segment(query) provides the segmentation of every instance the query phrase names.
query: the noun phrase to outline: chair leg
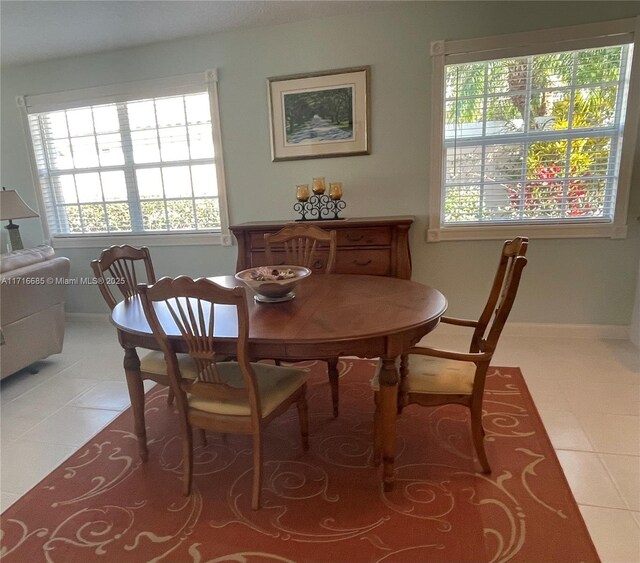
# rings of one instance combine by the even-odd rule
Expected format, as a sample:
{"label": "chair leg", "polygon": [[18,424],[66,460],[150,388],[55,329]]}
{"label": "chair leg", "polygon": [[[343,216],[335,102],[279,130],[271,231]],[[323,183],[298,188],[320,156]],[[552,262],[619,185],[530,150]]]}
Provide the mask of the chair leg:
{"label": "chair leg", "polygon": [[206,434],[205,430],[203,428],[199,428],[198,431],[201,444],[204,448],[207,444],[207,441]]}
{"label": "chair leg", "polygon": [[139,455],[142,460],[146,462],[148,458],[148,451],[146,434],[145,413],[145,399],[143,381],[140,372],[140,361],[135,348],[126,348],[124,354],[124,359],[123,364],[125,371],[127,385],[131,403],[134,421],[134,431],[137,438]]}
{"label": "chair leg", "polygon": [[170,386],[169,389],[167,399],[167,405],[170,406],[172,405],[174,401],[175,395]]}
{"label": "chair leg", "polygon": [[328,369],[328,373],[331,391],[333,411],[333,416],[337,417],[339,413],[339,373],[337,365],[338,363],[338,357],[327,361]]}
{"label": "chair leg", "polygon": [[191,427],[187,424],[184,432],[183,433],[183,493],[186,497],[190,495],[191,491],[193,468],[193,440]]}
{"label": "chair leg", "polygon": [[253,434],[253,472],[252,495],[252,509],[257,511],[260,507],[260,501],[262,482],[262,438],[260,428],[258,431]]}
{"label": "chair leg", "polygon": [[382,458],[382,435],[380,409],[379,401],[380,401],[379,393],[375,391],[374,396],[375,405],[374,418],[374,443],[373,462],[375,466],[379,466]]}
{"label": "chair leg", "polygon": [[299,399],[296,404],[297,407],[302,440],[303,450],[305,451],[309,450],[308,428],[308,408],[306,396],[306,384],[305,384],[302,396]]}
{"label": "chair leg", "polygon": [[491,473],[491,469],[488,460],[484,446],[484,442],[485,432],[482,423],[482,411],[481,406],[476,408],[471,408],[471,424],[472,436],[474,445],[478,459],[484,473]]}

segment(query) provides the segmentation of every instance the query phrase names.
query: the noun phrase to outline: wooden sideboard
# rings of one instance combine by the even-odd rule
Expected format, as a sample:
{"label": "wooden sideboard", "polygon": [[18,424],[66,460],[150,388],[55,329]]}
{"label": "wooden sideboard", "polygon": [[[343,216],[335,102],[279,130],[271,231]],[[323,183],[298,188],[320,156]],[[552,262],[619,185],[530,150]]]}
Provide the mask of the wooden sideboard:
{"label": "wooden sideboard", "polygon": [[[335,273],[389,276],[407,279],[411,278],[411,261],[408,232],[413,221],[413,217],[402,217],[370,218],[351,218],[340,220],[309,221],[304,223],[314,224],[326,230],[335,230],[337,234],[337,251]],[[276,232],[293,221],[275,221],[271,222],[248,222],[229,227],[238,241],[237,271],[257,266],[267,265],[264,240],[264,234]],[[312,271],[320,273],[324,271],[329,248],[320,246],[316,262],[312,266]],[[285,263],[284,250],[278,253],[277,246],[274,254],[279,265]]]}

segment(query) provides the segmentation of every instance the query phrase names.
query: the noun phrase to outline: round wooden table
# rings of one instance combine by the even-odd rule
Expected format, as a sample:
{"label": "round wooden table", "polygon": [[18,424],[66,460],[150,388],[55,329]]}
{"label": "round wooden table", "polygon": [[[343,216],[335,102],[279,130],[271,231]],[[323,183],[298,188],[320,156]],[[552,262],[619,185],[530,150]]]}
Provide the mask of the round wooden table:
{"label": "round wooden table", "polygon": [[[447,306],[446,298],[437,290],[416,282],[391,277],[335,274],[331,275],[313,275],[301,281],[295,289],[296,296],[292,301],[277,303],[256,303],[252,292],[247,290],[250,315],[250,355],[256,358],[277,358],[288,361],[309,360],[326,357],[355,356],[366,358],[381,357],[380,390],[382,425],[383,478],[385,490],[393,487],[393,468],[395,453],[395,426],[397,411],[397,389],[399,378],[397,359],[437,325]],[[140,364],[135,348],[159,349],[148,325],[139,299],[135,297],[119,303],[112,312],[112,321],[118,331],[119,340],[125,351],[124,364],[141,455],[146,458],[146,436],[144,422],[144,392],[139,370]],[[220,336],[220,353],[234,353],[233,337],[237,334],[235,315],[229,314],[222,323],[218,317],[215,334]],[[188,351],[169,316],[160,315],[163,327],[172,340],[177,353]],[[244,285],[232,276],[220,276],[209,279],[226,287]]]}

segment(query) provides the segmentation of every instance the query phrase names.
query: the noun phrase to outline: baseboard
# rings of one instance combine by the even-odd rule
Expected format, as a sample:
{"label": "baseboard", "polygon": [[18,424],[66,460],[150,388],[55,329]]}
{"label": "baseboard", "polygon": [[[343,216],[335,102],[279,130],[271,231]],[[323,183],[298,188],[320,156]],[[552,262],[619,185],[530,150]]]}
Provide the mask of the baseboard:
{"label": "baseboard", "polygon": [[[532,337],[575,338],[630,340],[630,327],[621,325],[593,325],[541,323],[508,323],[503,330],[503,336]],[[448,334],[468,334],[470,329],[454,325],[441,323],[436,330]]]}
{"label": "baseboard", "polygon": [[80,321],[85,322],[97,322],[110,323],[110,317],[109,313],[71,313],[67,312],[64,317],[68,320]]}

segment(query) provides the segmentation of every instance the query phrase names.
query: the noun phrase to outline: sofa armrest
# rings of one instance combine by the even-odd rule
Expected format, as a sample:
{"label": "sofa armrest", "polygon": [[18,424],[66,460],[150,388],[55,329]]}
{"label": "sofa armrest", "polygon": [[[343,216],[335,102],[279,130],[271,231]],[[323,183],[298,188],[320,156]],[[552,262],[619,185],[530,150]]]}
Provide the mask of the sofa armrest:
{"label": "sofa armrest", "polygon": [[0,277],[0,297],[2,304],[0,311],[0,324],[4,326],[60,303],[64,302],[66,283],[70,269],[70,260],[65,257],[57,257],[13,270],[4,272]]}

